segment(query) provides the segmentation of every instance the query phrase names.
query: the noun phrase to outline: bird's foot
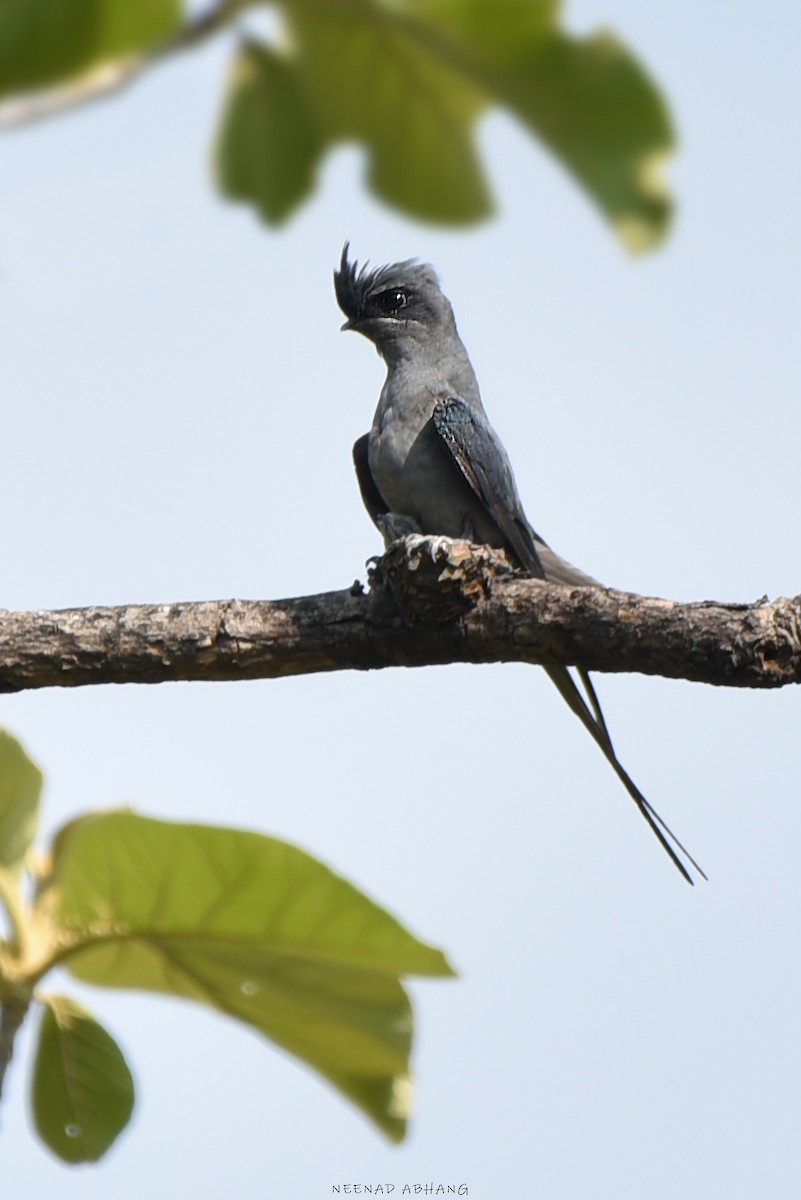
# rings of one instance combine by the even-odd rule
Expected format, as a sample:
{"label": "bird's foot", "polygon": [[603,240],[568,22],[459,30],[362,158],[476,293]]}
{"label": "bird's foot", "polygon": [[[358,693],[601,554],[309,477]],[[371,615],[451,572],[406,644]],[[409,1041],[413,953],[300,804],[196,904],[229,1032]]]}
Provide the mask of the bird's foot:
{"label": "bird's foot", "polygon": [[413,534],[423,534],[420,526],[413,518],[400,514],[388,512],[380,515],[376,519],[376,523],[384,539],[385,547],[389,547],[394,542]]}

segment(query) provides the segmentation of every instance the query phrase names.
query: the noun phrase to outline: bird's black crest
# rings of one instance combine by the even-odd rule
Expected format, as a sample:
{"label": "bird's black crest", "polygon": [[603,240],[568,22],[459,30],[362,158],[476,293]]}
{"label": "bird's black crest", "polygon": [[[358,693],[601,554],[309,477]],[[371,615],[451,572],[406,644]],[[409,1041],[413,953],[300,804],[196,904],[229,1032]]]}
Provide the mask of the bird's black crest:
{"label": "bird's black crest", "polygon": [[438,279],[432,267],[412,259],[369,270],[369,261],[360,266],[357,260],[350,262],[348,258],[349,242],[343,248],[340,267],[334,274],[335,293],[340,307],[349,319],[355,320],[364,314],[368,299],[383,291],[394,287],[410,289],[432,283],[438,287]]}

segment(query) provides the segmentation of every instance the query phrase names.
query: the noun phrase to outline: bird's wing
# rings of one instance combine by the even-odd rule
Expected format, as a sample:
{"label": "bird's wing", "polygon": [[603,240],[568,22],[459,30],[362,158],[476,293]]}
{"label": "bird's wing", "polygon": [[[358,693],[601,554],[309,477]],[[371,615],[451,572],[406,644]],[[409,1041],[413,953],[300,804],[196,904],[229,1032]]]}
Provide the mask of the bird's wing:
{"label": "bird's wing", "polygon": [[501,532],[527,573],[542,580],[546,577],[532,533],[521,508],[508,458],[486,417],[459,397],[449,395],[440,397],[435,405],[432,416],[434,428],[473,491]]}
{"label": "bird's wing", "polygon": [[379,518],[388,512],[388,507],[381,494],[376,484],[369,466],[368,453],[369,434],[365,434],[355,442],[352,453],[359,487],[363,502],[373,522],[380,529]]}
{"label": "bird's wing", "polygon": [[[540,556],[541,548],[546,552],[543,556],[549,565],[552,558],[558,564],[563,563],[531,529],[521,507],[508,458],[485,417],[458,397],[441,396],[432,412],[434,427],[472,489],[504,536],[523,567],[530,575],[543,579],[550,577],[565,582],[595,584],[594,580],[566,564],[570,573],[546,571]],[[584,669],[579,669],[579,675],[586,689],[589,705],[566,666],[552,665],[544,668],[562,696],[599,746],[665,851],[685,879],[692,885],[693,879],[683,858],[705,879],[705,874],[636,786],[617,758],[592,682]]]}

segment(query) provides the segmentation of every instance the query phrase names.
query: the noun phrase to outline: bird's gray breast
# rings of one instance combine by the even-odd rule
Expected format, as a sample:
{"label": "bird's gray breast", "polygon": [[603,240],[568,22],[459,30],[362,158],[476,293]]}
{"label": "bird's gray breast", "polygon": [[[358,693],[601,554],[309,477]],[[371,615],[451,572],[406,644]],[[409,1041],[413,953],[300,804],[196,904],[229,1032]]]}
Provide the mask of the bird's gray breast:
{"label": "bird's gray breast", "polygon": [[424,502],[424,492],[433,485],[435,468],[430,443],[429,428],[436,397],[424,389],[412,398],[399,396],[388,382],[383,389],[370,434],[368,449],[369,466],[375,482],[392,512],[420,519],[420,504]]}
{"label": "bird's gray breast", "polygon": [[470,488],[436,430],[431,416],[440,392],[424,388],[411,394],[405,388],[399,396],[395,387],[385,385],[376,412],[368,444],[369,466],[376,484],[391,512],[414,520],[426,534],[465,537],[495,545],[503,544],[499,532]]}

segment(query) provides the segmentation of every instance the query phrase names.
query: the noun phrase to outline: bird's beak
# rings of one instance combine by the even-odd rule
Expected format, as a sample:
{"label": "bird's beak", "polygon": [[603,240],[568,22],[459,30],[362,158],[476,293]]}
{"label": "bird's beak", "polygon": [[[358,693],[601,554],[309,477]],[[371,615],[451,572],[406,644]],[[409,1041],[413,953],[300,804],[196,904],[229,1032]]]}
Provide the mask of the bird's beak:
{"label": "bird's beak", "polygon": [[355,329],[355,321],[352,317],[345,322],[340,326],[340,331],[350,331]]}

